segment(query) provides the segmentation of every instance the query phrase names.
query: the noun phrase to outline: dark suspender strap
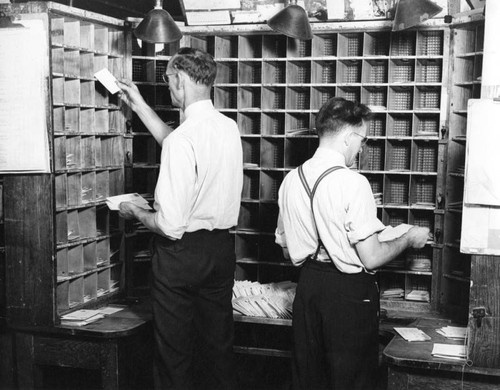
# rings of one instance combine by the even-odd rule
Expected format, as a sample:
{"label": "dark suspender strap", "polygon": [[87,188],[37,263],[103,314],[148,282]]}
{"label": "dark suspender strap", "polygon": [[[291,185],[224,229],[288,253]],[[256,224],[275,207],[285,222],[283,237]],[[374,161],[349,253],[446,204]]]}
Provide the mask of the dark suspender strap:
{"label": "dark suspender strap", "polygon": [[299,165],[298,171],[300,179],[306,191],[309,198],[313,197],[312,196],[312,193],[310,188],[305,178],[302,165],[300,167]]}
{"label": "dark suspender strap", "polygon": [[[338,166],[331,167],[326,170],[319,176],[314,185],[312,191],[310,188],[304,175],[302,165],[298,169],[299,177],[309,197],[314,226],[315,228],[318,240],[318,245],[312,260],[316,260],[320,250],[323,247],[327,253],[328,253],[321,240],[315,217],[314,210],[314,205],[313,201],[317,188],[320,183],[326,176],[335,171],[344,167]],[[329,258],[331,256],[328,254]]]}
{"label": "dark suspender strap", "polygon": [[[312,259],[316,260],[321,248],[323,246],[319,233],[317,226],[313,209],[313,201],[314,195],[311,190],[304,175],[302,165],[298,167],[298,170],[300,179],[303,185],[310,200],[310,204],[312,213],[313,221],[316,232],[316,233],[318,240],[318,244],[315,252]],[[317,188],[316,184],[313,188]]]}

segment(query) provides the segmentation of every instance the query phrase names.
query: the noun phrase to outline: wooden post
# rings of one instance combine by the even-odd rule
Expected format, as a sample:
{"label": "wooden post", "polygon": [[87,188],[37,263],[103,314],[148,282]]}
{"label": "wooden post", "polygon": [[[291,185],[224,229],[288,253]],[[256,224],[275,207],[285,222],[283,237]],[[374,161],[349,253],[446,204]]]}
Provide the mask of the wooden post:
{"label": "wooden post", "polygon": [[[500,368],[500,256],[471,256],[471,282],[469,312],[470,323],[469,348],[469,357],[475,367]],[[497,40],[500,35],[500,1],[488,1],[485,11],[485,27],[482,78],[481,98],[498,98],[500,94],[500,75],[498,71],[500,64],[500,47]],[[481,313],[481,308],[485,309],[485,317],[480,321],[473,316]],[[491,126],[499,126],[492,122]]]}

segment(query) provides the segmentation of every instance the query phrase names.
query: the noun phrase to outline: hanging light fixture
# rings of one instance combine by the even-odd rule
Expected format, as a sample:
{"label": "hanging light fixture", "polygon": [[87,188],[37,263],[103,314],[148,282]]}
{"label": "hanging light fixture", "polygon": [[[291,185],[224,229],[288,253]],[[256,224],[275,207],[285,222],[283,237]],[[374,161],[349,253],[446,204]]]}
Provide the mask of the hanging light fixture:
{"label": "hanging light fixture", "polygon": [[135,36],[143,41],[151,43],[170,43],[175,42],[181,39],[182,34],[179,28],[169,13],[163,9],[162,0],[156,0],[156,4],[153,10],[149,11],[145,18],[141,21],[134,31]]}
{"label": "hanging light fixture", "polygon": [[417,25],[433,17],[443,10],[441,7],[429,0],[399,0],[398,5],[397,3],[395,14],[392,31],[400,31]]}
{"label": "hanging light fixture", "polygon": [[314,37],[312,31],[306,11],[301,7],[296,4],[297,0],[290,0],[289,5],[270,18],[267,22],[268,26],[272,28],[273,30],[281,33],[287,36],[303,40],[310,40]]}

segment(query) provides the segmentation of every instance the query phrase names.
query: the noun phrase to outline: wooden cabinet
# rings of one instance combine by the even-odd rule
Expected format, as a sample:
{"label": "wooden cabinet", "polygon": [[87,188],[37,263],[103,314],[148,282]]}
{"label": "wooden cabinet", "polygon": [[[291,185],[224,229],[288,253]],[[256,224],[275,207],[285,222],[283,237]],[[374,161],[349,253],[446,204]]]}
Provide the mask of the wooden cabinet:
{"label": "wooden cabinet", "polygon": [[[163,77],[169,58],[182,46],[193,46],[210,52],[217,62],[218,72],[212,95],[215,107],[239,124],[244,160],[244,183],[238,224],[231,230],[237,259],[236,279],[248,279],[263,283],[297,279],[298,269],[282,257],[281,249],[273,241],[278,212],[277,193],[285,175],[312,156],[318,145],[314,119],[321,105],[335,95],[370,105],[375,115],[369,126],[368,142],[352,168],[368,178],[376,198],[379,218],[387,225],[406,223],[429,227],[432,237],[422,250],[409,250],[378,272],[383,307],[392,310],[443,311],[465,321],[469,295],[470,258],[459,253],[460,211],[462,200],[467,98],[479,97],[483,32],[481,22],[449,26],[433,19],[417,29],[392,33],[390,21],[335,23],[313,23],[314,38],[308,42],[277,35],[264,25],[185,27],[182,41],[168,45],[150,45],[132,37],[130,28],[125,22],[52,3],[39,2],[3,5],[0,9],[23,18],[37,18],[43,21],[49,50],[46,60],[49,65],[47,118],[50,130],[51,174],[5,176],[3,190],[5,222],[0,227],[5,233],[5,257],[18,260],[4,263],[0,244],[0,261],[6,265],[7,313],[11,325],[53,326],[65,312],[106,302],[120,295],[147,296],[151,269],[149,243],[152,234],[139,223],[124,222],[106,208],[104,198],[125,192],[138,192],[152,201],[160,164],[160,148],[136,115],[105,90],[94,78],[94,72],[107,66],[117,78],[133,79],[146,100],[164,120],[176,127],[180,121],[179,109],[173,106]],[[413,290],[424,295],[413,299]],[[263,319],[263,325],[277,325]]]}
{"label": "wooden cabinet", "polygon": [[[140,41],[133,37],[132,42],[132,50],[131,71],[132,79],[149,105],[154,109],[161,118],[175,128],[179,123],[179,109],[172,106],[168,87],[163,80],[169,58],[180,47],[178,42],[168,45],[155,45]],[[131,113],[129,118],[131,125],[130,139],[131,147],[130,161],[127,167],[127,183],[130,191],[137,192],[143,195],[147,199],[153,202],[154,192],[159,172],[161,148],[135,113]],[[150,261],[151,254],[149,246],[153,233],[149,231],[140,223],[131,223],[127,229],[127,254],[130,265],[130,275],[128,289],[129,295],[142,296],[149,294],[151,266]]]}
{"label": "wooden cabinet", "polygon": [[[229,30],[185,28],[186,34],[179,45],[197,47],[210,52],[218,63],[218,72],[213,92],[214,106],[239,124],[242,140],[244,164],[243,196],[238,224],[233,230],[238,267],[237,278],[268,282],[287,279],[296,279],[297,269],[282,257],[281,250],[273,241],[278,213],[277,196],[279,187],[286,174],[312,156],[319,144],[315,129],[315,116],[322,104],[334,96],[360,101],[372,107],[375,115],[369,130],[369,142],[353,168],[368,177],[377,198],[379,218],[387,225],[406,223],[429,227],[434,236],[422,250],[408,251],[379,272],[383,304],[391,308],[424,311],[436,309],[440,292],[437,272],[441,251],[435,247],[442,241],[444,178],[442,128],[446,122],[447,69],[450,40],[449,28],[435,24],[418,30],[394,33],[387,22],[366,25],[327,23],[314,25],[315,35],[312,41],[302,41],[259,30],[248,31],[245,26]],[[153,47],[145,57],[143,51],[133,56],[133,77],[156,109],[167,120],[178,123],[178,113],[164,95],[169,93],[161,78],[173,48],[167,47],[158,55]],[[133,119],[134,144],[146,148],[150,153],[141,153],[142,161],[134,158],[134,168],[137,172],[146,165],[149,172],[157,169],[158,156],[152,141],[144,141],[143,126]],[[412,290],[423,291],[428,295],[421,301],[413,301]],[[386,294],[397,290],[397,297]],[[152,186],[143,192],[152,193]]]}
{"label": "wooden cabinet", "polygon": [[[391,22],[359,23],[313,23],[315,35],[312,41],[301,41],[275,34],[263,26],[186,27],[181,43],[164,46],[133,43],[133,79],[161,117],[175,125],[179,122],[179,113],[168,99],[168,91],[161,78],[170,56],[181,46],[197,47],[212,53],[219,67],[212,95],[215,107],[238,123],[243,148],[244,182],[238,225],[232,230],[237,258],[237,279],[247,279],[264,283],[297,279],[298,269],[282,257],[281,250],[273,241],[278,212],[277,192],[285,175],[312,156],[318,144],[314,126],[315,116],[322,104],[335,95],[360,101],[372,107],[374,117],[370,124],[367,143],[353,167],[368,178],[376,198],[379,218],[388,225],[407,223],[428,227],[433,236],[422,250],[409,250],[378,272],[382,307],[392,311],[405,310],[424,313],[442,311],[462,322],[466,322],[470,260],[450,244],[450,237],[460,231],[452,205],[462,199],[462,188],[451,182],[456,179],[457,159],[464,142],[458,134],[465,134],[464,112],[455,112],[456,89],[464,84],[466,90],[474,90],[480,70],[480,54],[475,51],[482,32],[480,26],[465,25],[462,39],[449,26],[433,21],[424,27],[403,32],[391,32]],[[133,173],[147,184],[138,191],[148,195],[153,193],[159,162],[159,148],[135,115],[132,120],[134,150]],[[253,345],[239,339],[235,350],[243,353],[286,357],[290,349],[270,347],[266,341]],[[150,233],[138,229],[134,236],[137,243],[133,266],[145,276],[151,266],[141,244]],[[290,325],[290,321],[235,316],[238,327],[273,328]],[[464,41],[474,40],[474,49],[463,50],[460,68],[455,65],[455,54]],[[476,75],[466,76],[466,71]]]}
{"label": "wooden cabinet", "polygon": [[93,76],[96,71],[106,67],[119,79],[129,78],[130,48],[129,30],[125,28],[123,21],[51,3],[37,2],[4,6],[6,13],[15,15],[22,20],[35,19],[43,21],[48,50],[46,58],[47,65],[47,122],[49,126],[51,169],[50,174],[10,175],[4,178],[5,223],[7,267],[7,313],[9,324],[15,326],[55,325],[65,312],[106,302],[124,291],[125,260],[123,238],[123,224],[116,213],[109,210],[105,202],[106,197],[123,193],[125,189],[125,111],[118,97],[110,94]]}
{"label": "wooden cabinet", "polygon": [[457,21],[451,28],[451,38],[452,42],[450,54],[449,116],[447,129],[446,180],[446,191],[444,195],[444,230],[442,252],[442,261],[440,273],[441,295],[439,305],[440,310],[462,322],[467,322],[469,303],[469,294],[471,283],[471,256],[460,252],[460,243],[464,186],[464,177],[466,146],[467,114],[467,99],[480,98],[483,53],[484,31],[484,18],[479,14],[471,21],[463,22]]}
{"label": "wooden cabinet", "polygon": [[[46,118],[49,137],[50,173],[5,175],[2,188],[4,206],[1,228],[0,260],[5,268],[5,288],[0,294],[1,316],[4,305],[9,333],[0,340],[3,347],[0,368],[5,373],[4,363],[13,367],[12,379],[21,388],[67,388],[78,382],[85,387],[109,389],[152,387],[152,330],[150,326],[150,312],[136,304],[84,327],[77,328],[60,325],[60,316],[74,310],[100,307],[125,297],[128,280],[124,222],[106,206],[105,198],[126,192],[127,156],[131,155],[132,146],[127,135],[127,109],[116,95],[112,95],[93,77],[96,71],[106,67],[119,79],[130,79],[130,30],[123,21],[50,2],[31,2],[0,6],[0,10],[23,21],[31,20],[42,21],[42,33],[47,45],[45,82]],[[3,252],[4,243],[6,264]]]}

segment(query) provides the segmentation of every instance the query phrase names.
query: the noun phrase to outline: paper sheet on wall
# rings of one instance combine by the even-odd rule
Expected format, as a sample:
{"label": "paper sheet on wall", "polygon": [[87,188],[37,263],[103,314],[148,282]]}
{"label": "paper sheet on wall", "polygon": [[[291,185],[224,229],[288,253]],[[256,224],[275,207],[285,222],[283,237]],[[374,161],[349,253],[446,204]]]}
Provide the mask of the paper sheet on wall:
{"label": "paper sheet on wall", "polygon": [[462,227],[460,244],[461,244],[460,250],[464,253],[483,255],[500,255],[500,208],[496,208],[474,205],[464,205],[462,216]]}
{"label": "paper sheet on wall", "polygon": [[[492,17],[485,19],[483,50],[483,58],[488,59],[488,60],[482,62],[481,77],[481,86],[487,90],[492,87],[495,88],[500,85],[500,72],[498,72],[498,65],[500,62],[500,49],[498,43],[498,21],[496,17]],[[488,15],[498,15],[500,5],[499,1],[488,1]],[[473,9],[477,9],[486,6],[486,0],[467,0],[467,4],[472,5]],[[493,96],[497,96],[495,93]]]}
{"label": "paper sheet on wall", "polygon": [[46,34],[42,21],[38,20],[15,22],[21,23],[27,28],[0,28],[0,173],[50,172],[50,164],[46,115],[46,78],[48,74],[48,50],[46,42]]}
{"label": "paper sheet on wall", "polygon": [[344,1],[331,0],[327,0],[327,11],[328,19],[344,19],[345,15],[345,6]]}
{"label": "paper sheet on wall", "polygon": [[500,141],[500,102],[493,101],[492,99],[470,99],[468,105],[467,143],[466,156],[464,203],[485,205],[490,206],[500,206],[500,175],[499,171],[500,163],[500,155],[499,151]]}
{"label": "paper sheet on wall", "polygon": [[237,9],[241,8],[240,0],[183,0],[183,6],[186,11],[193,10],[210,10],[231,9]]}
{"label": "paper sheet on wall", "polygon": [[461,252],[482,255],[500,255],[500,154],[498,148],[500,144],[500,103],[490,99],[470,99],[468,105],[468,114],[466,160],[464,187],[464,203],[462,217],[462,225],[460,247]]}

